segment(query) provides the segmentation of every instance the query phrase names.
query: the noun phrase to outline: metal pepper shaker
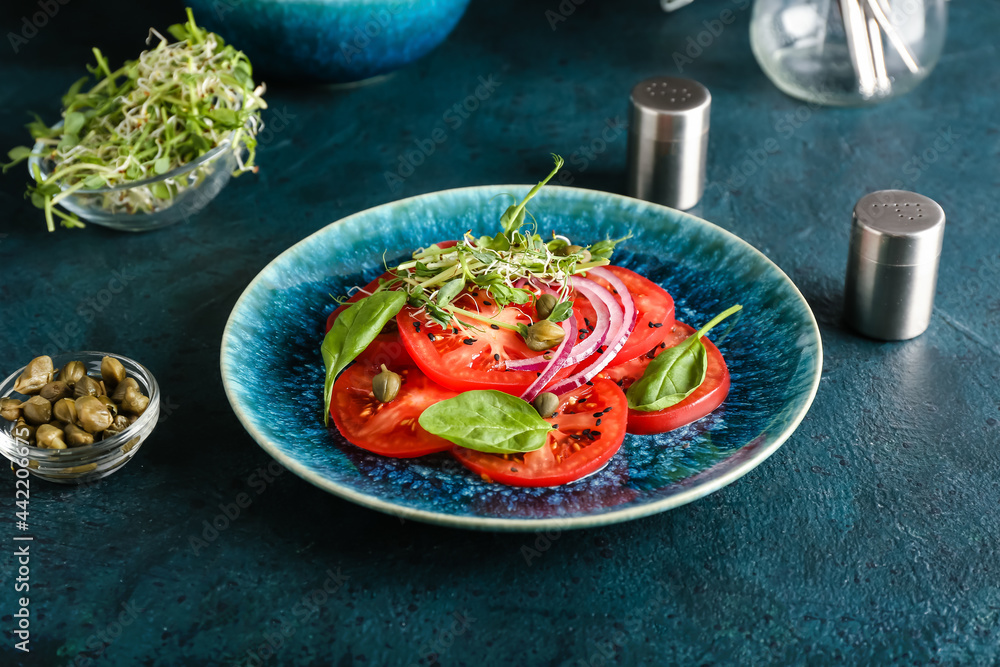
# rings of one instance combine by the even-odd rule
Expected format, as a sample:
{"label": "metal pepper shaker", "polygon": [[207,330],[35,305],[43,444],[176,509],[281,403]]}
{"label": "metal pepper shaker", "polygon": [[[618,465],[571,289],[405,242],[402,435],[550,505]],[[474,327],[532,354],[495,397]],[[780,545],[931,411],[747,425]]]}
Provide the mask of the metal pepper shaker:
{"label": "metal pepper shaker", "polygon": [[943,209],[930,198],[911,192],[895,190],[873,192],[860,199],[854,209],[845,288],[845,316],[849,323],[862,334],[882,340],[904,340],[919,336],[927,327],[931,319],[946,217]]}
{"label": "metal pepper shaker", "polygon": [[703,195],[710,120],[711,95],[706,87],[693,80],[671,77],[654,77],[639,82],[632,90],[630,98],[628,149],[628,195],[684,210],[695,206]]}

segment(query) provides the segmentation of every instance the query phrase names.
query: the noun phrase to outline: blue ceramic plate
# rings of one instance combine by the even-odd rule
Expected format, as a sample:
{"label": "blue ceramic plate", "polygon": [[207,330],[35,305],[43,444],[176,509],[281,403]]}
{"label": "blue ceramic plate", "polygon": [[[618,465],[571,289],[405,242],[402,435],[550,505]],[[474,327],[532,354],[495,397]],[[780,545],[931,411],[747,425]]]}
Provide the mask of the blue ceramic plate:
{"label": "blue ceramic plate", "polygon": [[444,454],[415,459],[389,459],[360,450],[323,425],[321,411],[324,369],[319,352],[327,316],[336,307],[329,294],[342,294],[351,286],[366,283],[381,273],[383,249],[389,262],[405,257],[417,246],[458,237],[470,229],[476,234],[495,233],[506,199],[492,199],[504,191],[522,197],[528,186],[493,186],[457,189],[410,198],[358,213],[322,229],[278,256],[252,282],[235,305],[224,333],[220,358],[224,387],[236,414],[251,436],[277,461],[313,484],[360,505],[406,518],[459,527],[492,530],[528,530],[590,527],[633,519],[670,509],[701,497],[741,477],[773,453],[792,433],[810,407],[819,383],[822,356],[819,330],[807,303],[786,275],[758,251],[727,231],[690,215],[646,202],[602,192],[547,186],[535,197],[530,208],[544,237],[556,230],[583,244],[610,237],[633,236],[616,250],[614,261],[663,285],[675,298],[678,319],[697,326],[732,304],[743,303],[743,315],[718,344],[731,370],[732,389],[725,403],[710,416],[674,432],[653,436],[629,436],[607,467],[588,478],[561,487],[526,489],[485,483]]}

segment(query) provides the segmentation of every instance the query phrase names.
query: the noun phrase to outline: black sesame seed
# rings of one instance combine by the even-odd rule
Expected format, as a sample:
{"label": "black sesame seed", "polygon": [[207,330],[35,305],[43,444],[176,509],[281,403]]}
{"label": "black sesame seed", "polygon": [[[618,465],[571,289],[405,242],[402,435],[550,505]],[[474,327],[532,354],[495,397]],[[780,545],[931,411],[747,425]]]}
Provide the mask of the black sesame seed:
{"label": "black sesame seed", "polygon": [[558,429],[558,424],[553,424],[551,425],[553,429]]}
{"label": "black sesame seed", "polygon": [[458,334],[459,332],[458,328],[453,328],[452,330],[453,334]]}
{"label": "black sesame seed", "polygon": [[570,437],[575,440],[579,440],[583,437],[581,435],[577,434],[570,434]]}
{"label": "black sesame seed", "polygon": [[649,328],[653,328],[653,324],[652,322],[648,322],[648,326]]}
{"label": "black sesame seed", "polygon": [[489,301],[484,299],[483,304],[487,306],[491,306],[493,304]]}
{"label": "black sesame seed", "polygon": [[433,333],[428,333],[427,335],[430,341],[435,341],[436,339]]}
{"label": "black sesame seed", "polygon": [[587,381],[585,384],[588,386],[593,386],[594,383],[591,381]]}
{"label": "black sesame seed", "polygon": [[602,410],[601,412],[597,412],[593,414],[593,417],[598,418],[599,418],[604,414]]}
{"label": "black sesame seed", "polygon": [[584,320],[587,330],[592,328],[588,318],[585,317]]}
{"label": "black sesame seed", "polygon": [[496,324],[491,324],[490,327],[495,330],[499,330],[500,327]]}
{"label": "black sesame seed", "polygon": [[499,361],[500,359],[500,355],[497,353],[496,352],[493,356],[493,357],[495,361]]}
{"label": "black sesame seed", "polygon": [[465,338],[464,340],[463,338],[463,343],[467,345],[473,345],[476,341],[476,339],[470,338]]}
{"label": "black sesame seed", "polygon": [[580,340],[584,340],[585,339],[587,335],[586,332],[580,332],[578,336],[579,341]]}
{"label": "black sesame seed", "polygon": [[606,413],[612,411],[613,407],[611,405],[604,410],[603,409],[603,413]]}
{"label": "black sesame seed", "polygon": [[599,437],[600,437],[601,433],[599,431],[595,430],[590,430],[590,435],[591,439],[595,439]]}
{"label": "black sesame seed", "polygon": [[541,375],[541,372],[536,372],[536,377]]}
{"label": "black sesame seed", "polygon": [[421,324],[419,321],[413,321],[412,323],[415,329],[418,334],[420,332]]}
{"label": "black sesame seed", "polygon": [[658,346],[662,349],[664,349],[666,348],[666,344],[665,342],[661,342],[660,346]]}
{"label": "black sesame seed", "polygon": [[662,323],[659,322],[655,323],[650,322],[650,327],[654,328],[658,328],[662,327]]}
{"label": "black sesame seed", "polygon": [[599,417],[594,424],[598,426],[601,425],[602,421],[601,417],[600,419]]}

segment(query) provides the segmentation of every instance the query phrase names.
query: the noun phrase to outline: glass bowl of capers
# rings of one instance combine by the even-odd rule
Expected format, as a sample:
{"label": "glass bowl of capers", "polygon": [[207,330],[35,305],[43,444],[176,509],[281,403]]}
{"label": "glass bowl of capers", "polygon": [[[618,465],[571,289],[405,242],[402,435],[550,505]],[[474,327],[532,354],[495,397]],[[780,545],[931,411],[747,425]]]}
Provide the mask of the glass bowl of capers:
{"label": "glass bowl of capers", "polygon": [[155,427],[159,416],[160,395],[156,380],[145,367],[123,356],[93,351],[81,351],[36,358],[0,383],[0,454],[42,479],[67,484],[83,484],[110,475],[130,460]]}

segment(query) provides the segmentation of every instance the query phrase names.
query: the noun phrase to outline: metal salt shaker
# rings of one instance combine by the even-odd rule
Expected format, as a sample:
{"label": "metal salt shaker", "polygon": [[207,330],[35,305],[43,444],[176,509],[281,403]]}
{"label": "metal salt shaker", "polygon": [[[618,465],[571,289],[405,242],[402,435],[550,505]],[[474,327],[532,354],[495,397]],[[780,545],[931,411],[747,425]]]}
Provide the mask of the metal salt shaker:
{"label": "metal salt shaker", "polygon": [[703,195],[710,120],[711,95],[707,88],[693,80],[671,77],[653,77],[640,82],[632,90],[630,100],[628,148],[628,195],[683,210],[695,206]]}
{"label": "metal salt shaker", "polygon": [[845,290],[845,316],[849,323],[862,334],[881,340],[904,340],[918,336],[928,327],[931,318],[945,223],[945,213],[937,203],[927,197],[907,191],[886,190],[865,195],[855,206],[852,227]]}

